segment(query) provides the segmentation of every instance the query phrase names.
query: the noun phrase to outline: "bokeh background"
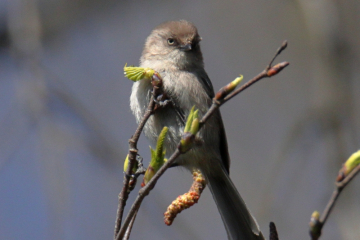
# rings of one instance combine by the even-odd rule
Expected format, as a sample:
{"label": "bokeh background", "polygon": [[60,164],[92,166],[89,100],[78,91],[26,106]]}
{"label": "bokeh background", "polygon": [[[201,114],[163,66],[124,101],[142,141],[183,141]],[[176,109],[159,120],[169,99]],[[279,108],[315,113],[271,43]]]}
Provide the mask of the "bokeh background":
{"label": "bokeh background", "polygon": [[[70,239],[112,239],[117,205],[123,177],[122,167],[127,151],[129,139],[137,126],[129,109],[129,96],[132,83],[123,76],[124,63],[137,65],[145,39],[155,26],[167,20],[187,19],[195,23],[203,40],[201,44],[207,71],[216,90],[242,73],[247,80],[260,72],[267,64],[284,39],[289,41],[288,47],[275,62],[290,61],[290,66],[274,78],[261,81],[222,107],[222,113],[227,134],[232,162],[230,171],[232,179],[258,221],[265,236],[269,234],[268,225],[271,220],[276,223],[281,239],[308,239],[308,223],[313,210],[323,210],[332,192],[334,180],[343,161],[360,147],[360,103],[358,99],[360,92],[360,4],[359,0],[339,1],[334,0],[254,1],[193,1],[33,0],[0,0],[0,240],[29,239],[43,240]],[[177,167],[167,171],[156,187],[142,204],[130,239],[226,239],[226,233],[209,190],[205,190],[198,204],[178,216],[170,228],[163,223],[163,213],[170,202],[189,188],[192,180],[189,173]],[[359,176],[343,192],[323,231],[323,239],[360,239]],[[147,141],[142,137],[138,145],[146,164],[150,156]],[[129,199],[128,207],[136,194],[136,190]]]}

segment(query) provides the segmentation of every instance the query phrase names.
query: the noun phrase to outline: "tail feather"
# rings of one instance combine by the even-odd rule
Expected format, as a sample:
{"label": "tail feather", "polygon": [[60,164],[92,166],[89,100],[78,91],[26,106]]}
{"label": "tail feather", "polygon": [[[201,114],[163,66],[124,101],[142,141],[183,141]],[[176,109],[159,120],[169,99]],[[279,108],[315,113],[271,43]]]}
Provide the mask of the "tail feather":
{"label": "tail feather", "polygon": [[221,216],[227,232],[229,240],[265,240],[254,217],[251,214],[245,203],[241,197],[233,183],[223,168],[222,174],[218,174],[215,176],[206,176],[207,178],[209,187],[217,206]]}

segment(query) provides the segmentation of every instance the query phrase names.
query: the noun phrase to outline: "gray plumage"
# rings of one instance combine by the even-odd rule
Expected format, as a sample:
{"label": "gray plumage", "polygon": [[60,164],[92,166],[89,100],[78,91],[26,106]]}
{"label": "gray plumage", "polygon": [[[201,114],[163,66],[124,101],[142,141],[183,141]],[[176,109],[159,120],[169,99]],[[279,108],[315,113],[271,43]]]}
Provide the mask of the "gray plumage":
{"label": "gray plumage", "polygon": [[[201,39],[195,26],[186,20],[167,22],[156,27],[147,38],[140,61],[140,67],[149,67],[160,73],[163,79],[163,90],[173,103],[157,110],[155,114],[150,117],[143,131],[153,147],[156,145],[157,138],[163,127],[167,126],[169,130],[164,144],[168,158],[174,151],[181,138],[184,128],[184,122],[179,113],[183,113],[186,118],[192,106],[199,110],[199,117],[203,116],[211,105],[214,92],[211,82],[204,69],[203,60],[199,43]],[[195,147],[179,157],[176,163],[190,170],[194,168],[200,169],[205,177],[223,220],[229,239],[234,240],[240,239],[247,240],[264,239],[256,223],[229,177],[229,169],[230,163],[225,132],[219,110],[207,122],[197,135]],[[142,80],[134,83],[130,99],[130,107],[138,122],[140,121],[146,110],[150,97],[152,87],[150,81]]]}

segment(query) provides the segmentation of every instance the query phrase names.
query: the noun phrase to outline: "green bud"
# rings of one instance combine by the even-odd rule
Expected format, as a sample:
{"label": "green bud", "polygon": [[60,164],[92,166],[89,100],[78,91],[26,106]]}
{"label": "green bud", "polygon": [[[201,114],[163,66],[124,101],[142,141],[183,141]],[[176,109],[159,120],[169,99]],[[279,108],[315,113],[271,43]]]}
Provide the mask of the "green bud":
{"label": "green bud", "polygon": [[127,67],[127,62],[124,67],[124,73],[126,77],[135,82],[144,79],[151,79],[155,71],[154,70],[150,68],[135,67],[129,66],[131,67]]}
{"label": "green bud", "polygon": [[186,152],[191,148],[194,136],[193,134],[189,132],[185,132],[185,134],[184,132],[182,138],[180,142],[180,147],[179,151],[182,153],[185,153]]}
{"label": "green bud", "polygon": [[232,92],[243,79],[243,75],[240,75],[240,77],[238,77],[234,80],[228,85],[228,93]]}
{"label": "green bud", "polygon": [[236,88],[239,83],[243,80],[243,76],[241,74],[240,77],[237,78],[228,84],[224,87],[221,88],[215,95],[215,99],[217,100],[221,100],[223,99]]}
{"label": "green bud", "polygon": [[318,239],[321,235],[322,225],[320,222],[320,213],[318,211],[314,211],[311,217],[310,224],[309,222],[310,230],[309,228],[310,235],[314,240]]}
{"label": "green bud", "polygon": [[191,109],[189,114],[187,120],[184,130],[184,132],[188,132],[190,131],[193,119],[195,106],[194,105]]}
{"label": "green bud", "polygon": [[197,118],[195,118],[192,123],[190,132],[194,135],[196,135],[199,129],[199,119]]}
{"label": "green bud", "polygon": [[353,153],[345,163],[344,165],[346,169],[345,175],[349,174],[352,170],[360,164],[360,150],[356,151],[358,152]]}
{"label": "green bud", "polygon": [[168,127],[164,127],[159,136],[155,150],[150,147],[151,156],[151,160],[149,165],[145,173],[145,175],[143,181],[142,186],[145,186],[150,180],[154,175],[166,161],[165,156],[166,151],[163,146],[166,135],[168,131]]}
{"label": "green bud", "polygon": [[[128,168],[129,164],[129,155],[127,155],[125,160],[124,163],[124,172],[126,172]],[[132,174],[136,172],[138,168],[138,163],[136,162],[130,174]]]}

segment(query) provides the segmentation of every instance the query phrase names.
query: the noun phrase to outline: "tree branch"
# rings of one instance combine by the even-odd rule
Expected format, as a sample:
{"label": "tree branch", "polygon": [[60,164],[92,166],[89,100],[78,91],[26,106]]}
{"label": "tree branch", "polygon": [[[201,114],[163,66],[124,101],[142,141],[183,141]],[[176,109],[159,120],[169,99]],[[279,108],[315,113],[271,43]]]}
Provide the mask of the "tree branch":
{"label": "tree branch", "polygon": [[322,229],[326,222],[335,205],[336,202],[342,191],[351,181],[360,171],[360,165],[359,165],[353,169],[343,180],[339,182],[335,182],[335,188],[330,199],[321,216],[320,219],[313,219],[312,217],[310,224],[310,235],[312,240],[317,240],[320,238]]}
{"label": "tree branch", "polygon": [[123,187],[121,192],[119,195],[119,201],[115,225],[114,236],[115,240],[120,228],[123,214],[126,203],[129,193],[129,182],[132,174],[132,170],[135,164],[138,151],[137,148],[137,143],[144,127],[146,123],[149,118],[153,113],[156,107],[156,104],[154,100],[160,94],[162,85],[162,78],[156,74],[152,80],[153,90],[147,109],[133,136],[129,140],[129,154],[128,152],[129,160],[129,165],[124,176]]}
{"label": "tree branch", "polygon": [[277,230],[274,222],[270,222],[269,226],[270,230],[270,235],[269,240],[279,240]]}

